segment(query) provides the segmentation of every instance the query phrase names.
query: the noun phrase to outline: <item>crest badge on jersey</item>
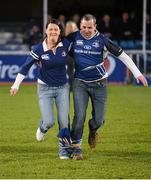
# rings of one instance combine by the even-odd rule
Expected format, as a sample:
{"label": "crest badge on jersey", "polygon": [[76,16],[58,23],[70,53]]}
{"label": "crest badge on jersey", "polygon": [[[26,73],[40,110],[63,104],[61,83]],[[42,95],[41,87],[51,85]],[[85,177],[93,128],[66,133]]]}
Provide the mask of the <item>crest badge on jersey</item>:
{"label": "crest badge on jersey", "polygon": [[96,41],[91,45],[96,48],[100,47],[99,43],[100,42]]}
{"label": "crest badge on jersey", "polygon": [[50,59],[49,54],[44,54],[40,57],[44,60],[49,60]]}
{"label": "crest badge on jersey", "polygon": [[61,55],[64,56],[66,56],[66,52],[64,50]]}

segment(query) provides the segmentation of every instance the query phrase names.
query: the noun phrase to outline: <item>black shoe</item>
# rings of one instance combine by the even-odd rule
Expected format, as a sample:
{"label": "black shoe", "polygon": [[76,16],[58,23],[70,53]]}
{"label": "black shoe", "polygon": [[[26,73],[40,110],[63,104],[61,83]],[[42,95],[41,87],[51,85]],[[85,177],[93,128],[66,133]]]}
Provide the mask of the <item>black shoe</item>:
{"label": "black shoe", "polygon": [[98,141],[98,139],[99,137],[97,132],[95,131],[93,131],[89,130],[88,142],[91,149],[95,148]]}
{"label": "black shoe", "polygon": [[81,148],[77,147],[76,146],[73,150],[72,156],[71,156],[73,160],[82,160],[83,158],[83,156]]}

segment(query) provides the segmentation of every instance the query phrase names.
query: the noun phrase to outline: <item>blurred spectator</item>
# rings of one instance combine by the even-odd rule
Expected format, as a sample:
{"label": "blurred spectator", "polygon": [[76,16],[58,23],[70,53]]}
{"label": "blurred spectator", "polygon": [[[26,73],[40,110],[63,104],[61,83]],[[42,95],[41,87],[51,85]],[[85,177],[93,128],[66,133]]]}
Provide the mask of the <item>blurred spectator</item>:
{"label": "blurred spectator", "polygon": [[[147,40],[151,40],[151,15],[150,14],[146,14],[146,38]],[[143,32],[142,31],[142,26],[141,28],[140,35],[140,39],[142,39]]]}
{"label": "blurred spectator", "polygon": [[146,31],[147,37],[146,38],[147,40],[151,40],[151,14],[146,14]]}
{"label": "blurred spectator", "polygon": [[130,20],[128,12],[124,12],[123,11],[122,16],[119,22],[120,23],[118,23],[116,28],[118,32],[117,37],[118,35],[119,40],[132,40],[134,37],[133,30],[132,26],[133,27],[131,19]]}
{"label": "blurred spectator", "polygon": [[53,18],[51,14],[48,14],[47,18],[49,22],[50,20],[51,22],[52,18]]}
{"label": "blurred spectator", "polygon": [[58,16],[59,23],[60,22],[63,28],[65,28],[65,22],[66,20],[65,15],[61,14]]}
{"label": "blurred spectator", "polygon": [[31,48],[31,46],[38,44],[40,41],[41,43],[41,41],[43,37],[43,36],[38,25],[34,24],[30,30],[29,31],[28,33],[27,31],[27,39],[24,41],[29,44],[29,48]]}
{"label": "blurred spectator", "polygon": [[66,22],[65,31],[65,36],[66,36],[72,32],[74,32],[78,30],[78,28],[77,24],[73,21],[68,21]]}
{"label": "blurred spectator", "polygon": [[135,11],[133,9],[130,14],[131,23],[134,37],[134,39],[140,40],[138,39],[142,38],[140,36],[140,29],[142,29],[142,24],[140,22],[140,18],[137,16]]}
{"label": "blurred spectator", "polygon": [[80,24],[80,15],[77,13],[73,14],[73,16],[71,18],[71,20],[75,22],[76,23],[78,28],[79,28]]}
{"label": "blurred spectator", "polygon": [[113,24],[111,21],[111,18],[109,14],[105,14],[102,19],[98,24],[98,30],[102,33],[109,38],[111,38],[112,40],[113,34],[113,27],[114,29]]}

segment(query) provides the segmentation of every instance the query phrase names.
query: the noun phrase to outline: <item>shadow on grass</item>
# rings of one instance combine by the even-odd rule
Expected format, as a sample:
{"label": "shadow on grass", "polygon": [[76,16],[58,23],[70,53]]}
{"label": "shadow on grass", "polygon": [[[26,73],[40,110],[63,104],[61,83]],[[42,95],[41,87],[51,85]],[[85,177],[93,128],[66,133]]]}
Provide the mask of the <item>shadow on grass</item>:
{"label": "shadow on grass", "polygon": [[151,157],[151,152],[145,152],[141,151],[143,152],[128,151],[124,150],[126,151],[122,150],[124,151],[102,151],[104,152],[100,151],[95,151],[95,154],[100,156],[101,154],[101,156],[116,157],[116,158],[119,157],[133,157],[131,156],[136,157]]}
{"label": "shadow on grass", "polygon": [[0,146],[0,152],[3,153],[47,153],[51,151],[52,152],[56,152],[56,148],[54,147],[47,147],[37,146],[39,147],[35,146],[13,146],[9,145],[11,146]]}

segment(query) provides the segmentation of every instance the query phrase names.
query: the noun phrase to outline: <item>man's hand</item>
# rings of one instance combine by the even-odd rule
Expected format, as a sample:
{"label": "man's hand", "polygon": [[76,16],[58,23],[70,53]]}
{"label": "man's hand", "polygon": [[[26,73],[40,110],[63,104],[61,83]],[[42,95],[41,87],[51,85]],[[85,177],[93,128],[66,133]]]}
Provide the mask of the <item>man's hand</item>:
{"label": "man's hand", "polygon": [[10,91],[10,96],[15,96],[17,94],[18,90],[19,89],[13,88],[11,88]]}
{"label": "man's hand", "polygon": [[138,76],[136,80],[137,80],[138,84],[140,81],[144,86],[148,86],[148,83],[146,79],[143,75],[139,75],[141,76]]}

